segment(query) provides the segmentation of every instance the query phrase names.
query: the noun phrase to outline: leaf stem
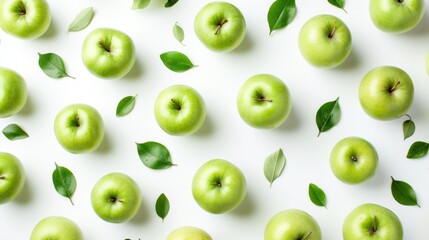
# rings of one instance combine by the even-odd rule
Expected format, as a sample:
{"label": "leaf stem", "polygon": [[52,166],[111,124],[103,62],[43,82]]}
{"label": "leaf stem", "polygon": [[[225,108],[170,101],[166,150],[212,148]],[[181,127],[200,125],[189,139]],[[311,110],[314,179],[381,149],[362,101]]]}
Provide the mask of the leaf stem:
{"label": "leaf stem", "polygon": [[74,206],[74,203],[71,197],[68,197],[68,198],[73,206]]}
{"label": "leaf stem", "polygon": [[412,121],[412,119],[410,115],[406,114],[404,115],[409,118],[410,121]]}
{"label": "leaf stem", "polygon": [[228,22],[228,20],[227,19],[223,19],[218,25],[215,32],[215,35],[218,35],[220,31],[220,30],[223,26],[224,24]]}

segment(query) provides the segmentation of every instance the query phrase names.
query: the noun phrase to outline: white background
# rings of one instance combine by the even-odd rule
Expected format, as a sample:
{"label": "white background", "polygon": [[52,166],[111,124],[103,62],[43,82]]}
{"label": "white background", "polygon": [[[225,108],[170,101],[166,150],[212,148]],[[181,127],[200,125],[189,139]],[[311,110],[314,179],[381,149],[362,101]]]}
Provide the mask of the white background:
{"label": "white background", "polygon": [[[17,240],[28,239],[35,224],[46,216],[59,215],[70,218],[79,225],[86,239],[164,239],[173,229],[185,225],[194,225],[206,230],[215,239],[262,239],[266,223],[276,213],[284,209],[299,208],[311,214],[320,224],[324,239],[342,239],[342,223],[347,214],[360,204],[371,202],[388,207],[398,215],[404,227],[404,239],[427,239],[429,216],[428,204],[429,159],[409,160],[405,157],[411,143],[418,140],[428,141],[429,124],[428,93],[429,83],[425,65],[426,53],[429,49],[429,18],[427,13],[420,25],[406,34],[394,35],[381,32],[371,22],[368,10],[368,1],[346,1],[347,13],[330,5],[327,1],[298,1],[298,14],[290,26],[270,35],[266,17],[271,1],[251,1],[231,0],[244,14],[247,24],[247,36],[239,48],[229,53],[214,53],[205,48],[193,32],[193,20],[196,14],[208,1],[180,1],[170,9],[163,8],[164,1],[154,0],[145,10],[131,10],[132,1],[89,1],[79,0],[67,1],[51,0],[52,24],[45,36],[35,40],[19,40],[0,31],[0,66],[9,67],[20,73],[27,80],[29,95],[27,105],[19,114],[0,120],[0,129],[13,122],[20,125],[29,133],[30,138],[12,142],[0,135],[0,150],[16,155],[24,164],[27,180],[23,191],[16,200],[0,206],[0,239]],[[415,100],[409,112],[417,126],[416,134],[404,142],[402,134],[402,123],[406,118],[385,122],[372,119],[363,112],[358,100],[358,87],[361,79],[370,69],[383,65],[397,66],[407,71],[415,83]],[[236,95],[242,83],[251,76],[260,73],[275,74],[286,83],[292,95],[293,108],[288,121],[277,129],[261,130],[251,128],[242,121],[236,109]],[[244,172],[248,183],[248,194],[242,205],[234,211],[223,215],[210,214],[201,209],[192,198],[191,183],[195,171],[205,162],[215,157],[230,160]],[[299,53],[297,38],[300,28],[309,18],[322,13],[328,13],[340,17],[350,28],[353,38],[352,53],[344,64],[334,69],[320,69],[310,66]],[[89,32],[100,27],[115,28],[125,32],[134,40],[137,53],[137,63],[128,75],[119,80],[103,80],[91,75],[81,62],[81,47],[83,40]],[[207,121],[195,135],[184,137],[174,137],[163,132],[156,123],[153,112],[154,99],[161,90],[174,84],[185,84],[193,87],[203,96],[207,107]],[[98,109],[105,122],[106,136],[102,146],[93,153],[74,155],[62,149],[55,138],[53,130],[53,121],[59,110],[72,103],[86,103]],[[123,172],[135,179],[143,194],[142,206],[137,216],[128,223],[112,224],[103,221],[93,212],[90,201],[90,193],[93,185],[101,176],[114,171]],[[370,180],[358,185],[346,185],[335,179],[329,167],[329,154],[336,142],[347,136],[360,136],[371,142],[378,151],[380,160],[376,175]],[[134,142],[157,141],[168,147],[177,166],[166,170],[156,171],[148,169],[141,163]],[[73,171],[79,183],[74,198],[75,206],[55,192],[51,178],[54,162]],[[339,125],[317,138],[315,116],[317,109],[324,103],[340,97],[342,116]],[[50,79],[39,69],[37,52],[55,52],[64,59],[68,73],[77,79]],[[265,157],[279,148],[283,148],[287,161],[283,175],[270,187],[263,174],[263,164]],[[407,182],[415,188],[421,208],[399,205],[390,193],[391,176]],[[160,54],[170,50],[182,51],[199,67],[180,74],[169,71],[158,58]],[[68,25],[79,11],[88,6],[94,6],[95,16],[88,28],[78,33],[66,33]],[[315,206],[310,202],[307,191],[310,181],[324,189],[328,199],[327,209]],[[115,117],[115,107],[122,97],[138,94],[135,109],[128,116],[120,118]],[[171,209],[164,223],[157,217],[154,207],[156,199],[163,192],[170,199]],[[172,27],[176,21],[185,29],[185,47],[177,42],[172,35]]]}

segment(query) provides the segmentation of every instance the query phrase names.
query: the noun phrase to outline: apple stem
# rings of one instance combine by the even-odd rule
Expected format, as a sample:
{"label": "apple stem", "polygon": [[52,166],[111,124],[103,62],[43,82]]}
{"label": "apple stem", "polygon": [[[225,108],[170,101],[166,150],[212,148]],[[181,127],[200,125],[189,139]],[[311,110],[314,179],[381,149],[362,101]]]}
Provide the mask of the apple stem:
{"label": "apple stem", "polygon": [[220,31],[220,30],[224,24],[228,22],[228,20],[227,19],[223,19],[218,25],[215,32],[215,35],[218,35]]}
{"label": "apple stem", "polygon": [[18,14],[19,16],[23,16],[26,15],[26,8],[25,4],[21,1],[19,1],[18,4],[19,5],[18,8]]}
{"label": "apple stem", "polygon": [[111,51],[111,49],[108,45],[101,41],[99,41],[99,44],[105,51],[110,53]]}
{"label": "apple stem", "polygon": [[375,215],[372,223],[372,228],[370,230],[370,235],[372,235],[376,233],[378,229],[377,228],[377,219]]}
{"label": "apple stem", "polygon": [[301,240],[305,240],[309,238],[312,233],[313,232],[309,232],[301,238]]}
{"label": "apple stem", "polygon": [[178,102],[173,99],[171,99],[171,101],[176,109],[177,110],[179,111],[183,108],[177,103]]}
{"label": "apple stem", "polygon": [[257,102],[274,102],[270,99],[266,99],[265,97],[260,98],[256,99]]}
{"label": "apple stem", "polygon": [[0,176],[0,179],[5,179],[7,177],[3,176]]}
{"label": "apple stem", "polygon": [[334,24],[333,28],[329,34],[328,37],[331,38],[333,37],[337,29],[335,25]]}
{"label": "apple stem", "polygon": [[400,84],[401,83],[399,79],[398,81],[395,82],[394,86],[393,86],[389,89],[389,93],[391,93],[395,91],[396,89]]}
{"label": "apple stem", "polygon": [[404,1],[402,0],[397,0],[398,3],[402,3]]}

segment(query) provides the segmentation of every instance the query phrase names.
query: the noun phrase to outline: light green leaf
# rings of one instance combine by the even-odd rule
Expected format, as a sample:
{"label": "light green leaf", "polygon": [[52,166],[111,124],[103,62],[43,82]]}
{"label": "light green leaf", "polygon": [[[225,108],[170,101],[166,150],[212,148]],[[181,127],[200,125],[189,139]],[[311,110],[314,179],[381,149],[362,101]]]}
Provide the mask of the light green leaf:
{"label": "light green leaf", "polygon": [[273,2],[273,3],[270,7],[267,18],[270,30],[270,34],[275,30],[277,30],[285,27],[291,23],[294,19],[296,15],[297,11],[295,0],[277,0]]}
{"label": "light green leaf", "polygon": [[7,138],[12,141],[22,139],[28,138],[29,137],[28,135],[19,125],[15,124],[9,124],[9,125],[5,127],[2,131],[6,138]]}
{"label": "light green leaf", "polygon": [[403,130],[404,140],[405,140],[410,137],[415,133],[415,124],[412,119],[409,115],[406,115],[409,119],[403,122]]}
{"label": "light green leaf", "polygon": [[173,164],[171,160],[171,156],[167,148],[163,145],[159,143],[150,141],[149,142],[141,143],[137,143],[137,148],[139,156],[143,164],[149,168],[158,170],[159,169],[165,169],[175,165],[176,164]]}
{"label": "light green leaf", "polygon": [[62,78],[67,77],[74,78],[67,74],[67,73],[65,69],[64,63],[61,57],[54,53],[48,53],[44,54],[38,53],[39,57],[39,65],[43,72],[48,76],[52,78]]}
{"label": "light green leaf", "polygon": [[150,1],[151,0],[133,0],[133,2],[132,9],[136,10],[137,9],[143,9],[147,7],[149,5]]}
{"label": "light green leaf", "polygon": [[166,52],[161,54],[160,57],[165,66],[172,71],[177,72],[179,73],[184,72],[194,67],[196,67],[185,54],[175,51],[169,51],[171,52]]}
{"label": "light green leaf", "polygon": [[286,159],[283,153],[282,149],[278,149],[278,150],[271,154],[267,157],[264,163],[264,174],[266,178],[269,182],[271,186],[275,179],[277,179],[281,174],[284,168],[286,163]]}
{"label": "light green leaf", "polygon": [[164,221],[164,220],[168,214],[168,213],[170,209],[170,204],[168,199],[164,193],[162,193],[157,199],[155,207],[157,215]]}
{"label": "light green leaf", "polygon": [[59,166],[55,163],[56,168],[53,173],[52,176],[53,183],[56,190],[59,194],[69,199],[72,205],[74,205],[73,200],[72,202],[72,197],[76,189],[76,180],[72,172],[68,169],[64,167],[60,166]]}
{"label": "light green leaf", "polygon": [[70,24],[68,28],[68,31],[71,32],[76,32],[81,30],[87,27],[93,19],[94,13],[93,7],[88,7],[80,11],[73,21]]}
{"label": "light green leaf", "polygon": [[179,26],[177,22],[176,22],[174,26],[173,27],[173,34],[176,40],[178,41],[183,45],[184,36],[184,32],[182,28]]}
{"label": "light green leaf", "polygon": [[124,116],[131,112],[135,106],[136,98],[137,95],[133,96],[128,96],[121,99],[117,106],[116,111],[116,116],[119,117]]}

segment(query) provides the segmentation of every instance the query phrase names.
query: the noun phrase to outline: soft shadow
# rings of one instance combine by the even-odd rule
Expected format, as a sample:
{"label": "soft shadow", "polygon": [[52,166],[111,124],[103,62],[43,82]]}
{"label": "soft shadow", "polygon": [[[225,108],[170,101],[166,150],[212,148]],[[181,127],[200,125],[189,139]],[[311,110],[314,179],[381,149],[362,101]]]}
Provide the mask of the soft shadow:
{"label": "soft shadow", "polygon": [[230,53],[236,54],[240,54],[242,53],[249,52],[253,47],[253,41],[248,33],[243,40],[243,42],[235,49]]}
{"label": "soft shadow", "polygon": [[26,179],[22,190],[19,194],[14,200],[17,204],[24,205],[25,205],[31,201],[32,197],[32,189],[29,185],[30,180]]}
{"label": "soft shadow", "polygon": [[205,121],[199,130],[193,134],[194,136],[199,137],[207,137],[211,135],[214,131],[214,126],[212,121],[210,117],[208,116],[207,115]]}
{"label": "soft shadow", "polygon": [[55,19],[52,19],[49,27],[47,31],[41,36],[37,39],[44,40],[48,40],[54,38],[57,34],[58,30],[57,28]]}
{"label": "soft shadow", "polygon": [[26,104],[24,106],[17,114],[17,115],[22,116],[28,117],[29,116],[34,112],[34,108],[35,106],[32,100],[31,99],[31,95],[29,94],[27,98]]}
{"label": "soft shadow", "polygon": [[301,123],[301,122],[297,113],[294,107],[292,105],[292,109],[291,112],[286,121],[282,125],[278,127],[278,129],[284,131],[288,131],[297,130],[299,127]]}
{"label": "soft shadow", "polygon": [[356,69],[360,63],[359,56],[358,58],[357,53],[353,46],[349,56],[348,57],[342,64],[337,67],[333,68],[334,71],[341,70],[347,71],[352,69]]}
{"label": "soft shadow", "polygon": [[415,28],[406,33],[407,36],[426,36],[428,33],[429,35],[429,16],[427,13],[427,11],[429,11],[427,8],[420,22]]}
{"label": "soft shadow", "polygon": [[139,225],[144,223],[149,222],[150,218],[150,211],[146,205],[145,206],[144,201],[142,201],[141,205],[138,211],[134,217],[130,220],[130,223],[135,225]]}
{"label": "soft shadow", "polygon": [[256,205],[250,193],[248,192],[243,202],[231,213],[237,216],[246,217],[254,213],[255,209],[256,209]]}
{"label": "soft shadow", "polygon": [[142,64],[141,63],[140,59],[137,57],[135,62],[133,66],[129,72],[122,78],[125,80],[138,80],[142,78],[144,72],[144,68]]}
{"label": "soft shadow", "polygon": [[109,133],[107,132],[106,131],[104,137],[103,141],[99,147],[95,152],[96,153],[104,155],[108,155],[112,148],[112,144]]}

